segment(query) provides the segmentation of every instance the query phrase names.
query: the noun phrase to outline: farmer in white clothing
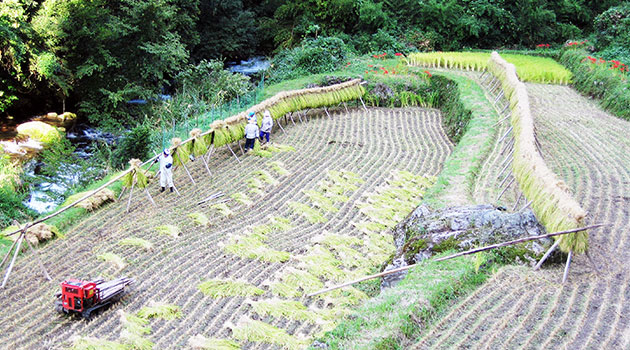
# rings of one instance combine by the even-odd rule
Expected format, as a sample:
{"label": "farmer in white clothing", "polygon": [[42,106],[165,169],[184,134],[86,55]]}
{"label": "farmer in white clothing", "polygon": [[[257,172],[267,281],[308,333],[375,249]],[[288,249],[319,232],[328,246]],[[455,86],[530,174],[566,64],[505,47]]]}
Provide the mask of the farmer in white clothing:
{"label": "farmer in white clothing", "polygon": [[262,143],[264,137],[266,138],[266,142],[269,143],[270,134],[273,124],[273,120],[269,111],[267,109],[264,113],[264,118],[263,116],[262,124],[260,130],[260,140]]}
{"label": "farmer in white clothing", "polygon": [[165,189],[165,186],[169,186],[171,192],[173,192],[172,168],[173,162],[173,158],[169,153],[169,149],[164,149],[163,153],[159,156],[160,168],[160,184],[162,193]]}
{"label": "farmer in white clothing", "polygon": [[245,128],[245,135],[246,139],[245,146],[245,153],[249,150],[254,148],[255,140],[259,135],[260,132],[253,112],[249,113],[248,123]]}

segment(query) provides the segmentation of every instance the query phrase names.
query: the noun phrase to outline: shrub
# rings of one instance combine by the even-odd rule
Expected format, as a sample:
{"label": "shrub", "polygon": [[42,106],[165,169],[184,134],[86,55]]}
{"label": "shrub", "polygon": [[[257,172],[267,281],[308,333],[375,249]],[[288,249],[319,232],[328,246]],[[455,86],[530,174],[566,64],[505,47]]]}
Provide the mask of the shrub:
{"label": "shrub", "polygon": [[[626,120],[630,120],[630,94],[628,90],[629,85],[627,73],[620,72],[618,69],[611,69],[609,62],[602,62],[598,59],[593,58],[589,59],[585,50],[567,50],[560,56],[560,62],[572,71],[574,75],[574,85],[577,90],[587,95],[601,99],[601,103],[603,107],[612,113]],[[594,59],[596,62],[590,60]]]}
{"label": "shrub", "polygon": [[270,73],[273,81],[278,81],[295,78],[308,73],[315,74],[334,70],[347,60],[350,52],[346,44],[342,39],[335,37],[320,37],[313,39],[306,39],[301,46],[291,49],[287,49],[282,51],[273,59]]}
{"label": "shrub", "polygon": [[122,168],[126,166],[128,161],[133,158],[140,159],[146,159],[150,151],[150,142],[151,130],[149,125],[144,124],[135,127],[128,133],[123,138],[116,147],[112,155],[112,165],[116,168]]}

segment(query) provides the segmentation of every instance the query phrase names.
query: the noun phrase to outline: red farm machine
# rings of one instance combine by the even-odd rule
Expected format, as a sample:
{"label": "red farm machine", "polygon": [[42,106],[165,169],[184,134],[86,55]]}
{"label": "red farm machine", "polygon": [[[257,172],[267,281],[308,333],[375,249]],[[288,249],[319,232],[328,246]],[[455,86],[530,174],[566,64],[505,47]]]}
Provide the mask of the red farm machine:
{"label": "red farm machine", "polygon": [[132,279],[124,277],[107,282],[100,278],[92,281],[84,281],[76,279],[69,279],[61,283],[61,292],[56,294],[57,299],[55,303],[55,309],[60,312],[79,314],[86,319],[90,317],[91,313],[109,305],[117,301],[124,295],[126,286],[134,282]]}

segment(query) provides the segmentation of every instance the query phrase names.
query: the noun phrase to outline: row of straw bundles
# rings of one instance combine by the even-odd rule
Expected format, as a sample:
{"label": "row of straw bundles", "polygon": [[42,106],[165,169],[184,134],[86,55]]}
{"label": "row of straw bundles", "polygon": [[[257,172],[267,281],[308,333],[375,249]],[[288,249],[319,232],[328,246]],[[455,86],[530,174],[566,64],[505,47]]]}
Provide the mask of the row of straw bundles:
{"label": "row of straw bundles", "polygon": [[[518,79],[514,65],[510,64],[501,58],[498,53],[493,52],[488,65],[489,70],[500,80],[506,96],[509,100],[512,113],[511,120],[515,141],[512,165],[513,175],[516,179],[523,194],[532,202],[531,206],[538,219],[544,226],[548,232],[555,232],[584,227],[586,213],[572,196],[564,182],[557,177],[547,166],[536,148],[533,118],[530,109],[528,95],[525,85]],[[588,235],[586,230],[571,234],[556,237],[562,251],[580,253],[585,252],[588,248]]]}
{"label": "row of straw bundles", "polygon": [[486,53],[460,52],[419,52],[409,54],[406,60],[409,65],[418,66],[438,68],[455,68],[465,70],[481,71],[486,69],[487,67],[489,55]]}
{"label": "row of straw bundles", "polygon": [[206,135],[205,140],[206,144],[212,143],[215,147],[219,147],[229,143],[234,142],[244,137],[244,128],[246,124],[249,113],[262,114],[265,110],[269,110],[273,119],[279,118],[290,112],[333,105],[357,99],[366,93],[359,78],[350,81],[325,87],[313,88],[281,92],[272,97],[249,109],[236,115],[223,120],[213,122],[210,127],[214,132],[214,136]]}

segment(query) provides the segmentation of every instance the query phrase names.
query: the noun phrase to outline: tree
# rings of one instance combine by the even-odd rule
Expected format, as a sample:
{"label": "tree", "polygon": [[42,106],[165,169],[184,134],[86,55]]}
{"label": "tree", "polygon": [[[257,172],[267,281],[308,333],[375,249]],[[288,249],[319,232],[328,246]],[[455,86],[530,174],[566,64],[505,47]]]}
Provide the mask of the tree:
{"label": "tree", "polygon": [[[188,53],[177,30],[186,20],[171,1],[165,0],[144,1],[138,0],[91,0],[45,0],[33,21],[33,26],[62,66],[66,68],[71,78],[73,90],[79,101],[79,111],[85,113],[91,122],[111,127],[133,123],[133,116],[126,101],[137,98],[153,99],[187,61]],[[194,35],[188,38],[194,43]]]}

